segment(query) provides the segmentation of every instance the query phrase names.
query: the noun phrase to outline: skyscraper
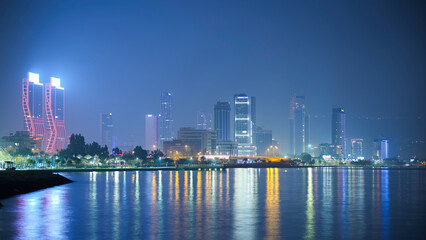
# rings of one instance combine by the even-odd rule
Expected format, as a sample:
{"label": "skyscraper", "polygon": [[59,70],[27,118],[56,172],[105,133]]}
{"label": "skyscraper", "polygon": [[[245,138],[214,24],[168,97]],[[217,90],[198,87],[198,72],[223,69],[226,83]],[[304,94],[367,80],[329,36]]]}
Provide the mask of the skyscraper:
{"label": "skyscraper", "polygon": [[356,159],[357,158],[363,157],[363,139],[351,139],[352,153],[352,158]]}
{"label": "skyscraper", "polygon": [[272,131],[263,129],[260,127],[256,127],[256,132],[255,130],[256,136],[256,142],[257,152],[257,156],[266,156],[267,154],[267,149],[271,146],[273,145]]}
{"label": "skyscraper", "polygon": [[234,139],[238,144],[238,156],[256,156],[256,147],[253,141],[253,127],[252,104],[252,98],[250,98],[245,94],[235,94],[234,97]]}
{"label": "skyscraper", "polygon": [[384,160],[389,158],[389,140],[387,139],[382,139],[380,145],[380,160]]}
{"label": "skyscraper", "polygon": [[23,107],[26,129],[29,133],[31,138],[36,140],[38,148],[48,153],[52,153],[58,150],[63,149],[66,141],[65,116],[65,104],[64,88],[61,87],[59,78],[51,77],[49,82],[43,85],[40,81],[39,74],[28,72],[28,78],[23,79],[22,99]]}
{"label": "skyscraper", "polygon": [[40,149],[42,149],[42,145],[44,141],[44,117],[43,113],[44,107],[44,98],[43,96],[44,92],[44,88],[43,84],[39,80],[39,74],[28,72],[28,77],[23,79],[22,98],[22,103],[24,115],[26,129],[29,133],[30,137],[36,140],[37,146]]}
{"label": "skyscraper", "polygon": [[214,129],[217,133],[217,138],[218,140],[229,141],[231,140],[230,135],[230,116],[231,108],[229,102],[217,102],[214,106]]}
{"label": "skyscraper", "polygon": [[101,146],[107,146],[109,151],[111,151],[115,147],[113,141],[113,114],[111,113],[101,113],[100,116],[100,126],[101,142]]}
{"label": "skyscraper", "polygon": [[197,112],[197,129],[200,130],[212,130],[212,118],[211,113],[206,112],[202,111],[198,111],[200,112]]}
{"label": "skyscraper", "polygon": [[46,138],[45,136],[46,144],[45,151],[49,153],[53,153],[57,150],[63,149],[66,141],[65,116],[65,108],[64,110],[65,97],[64,88],[61,87],[60,80],[59,78],[51,77],[50,82],[45,84],[45,106],[46,124],[45,130]]}
{"label": "skyscraper", "polygon": [[171,141],[173,138],[173,115],[172,98],[172,94],[169,92],[162,92],[161,95],[161,112],[159,118],[159,127],[160,143],[161,147],[163,143],[165,141]]}
{"label": "skyscraper", "polygon": [[332,144],[336,146],[340,146],[342,149],[342,159],[346,154],[345,131],[345,125],[346,127],[345,120],[345,113],[343,108],[333,108],[332,113]]}
{"label": "skyscraper", "polygon": [[309,116],[306,111],[305,100],[305,96],[299,96],[293,95],[290,100],[290,108],[289,131],[289,153],[295,156],[301,155],[300,154],[307,151],[307,147],[310,143],[309,142]]}
{"label": "skyscraper", "polygon": [[153,114],[146,114],[145,117],[145,148],[149,150],[154,150],[158,148],[158,141],[157,116]]}

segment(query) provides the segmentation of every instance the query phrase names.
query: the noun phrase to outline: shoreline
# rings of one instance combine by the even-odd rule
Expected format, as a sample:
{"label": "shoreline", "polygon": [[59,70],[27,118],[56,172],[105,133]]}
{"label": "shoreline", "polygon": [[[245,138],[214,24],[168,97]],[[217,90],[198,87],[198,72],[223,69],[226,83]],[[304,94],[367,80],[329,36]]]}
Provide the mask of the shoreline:
{"label": "shoreline", "polygon": [[43,189],[61,185],[73,182],[73,181],[61,175],[49,171],[37,170],[28,171],[24,170],[22,171],[0,171],[0,199],[8,198],[17,195],[37,191]]}

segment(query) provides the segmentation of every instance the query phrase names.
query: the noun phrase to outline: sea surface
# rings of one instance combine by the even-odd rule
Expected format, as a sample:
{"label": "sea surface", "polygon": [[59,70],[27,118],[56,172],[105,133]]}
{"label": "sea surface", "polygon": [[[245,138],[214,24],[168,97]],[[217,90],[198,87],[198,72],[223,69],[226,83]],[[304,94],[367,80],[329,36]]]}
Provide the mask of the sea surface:
{"label": "sea surface", "polygon": [[128,171],[61,173],[76,182],[2,200],[4,207],[0,208],[0,239],[186,239],[390,239],[426,239],[426,170],[399,170],[383,168],[304,168],[284,169],[271,168],[267,169],[229,169],[221,171]]}

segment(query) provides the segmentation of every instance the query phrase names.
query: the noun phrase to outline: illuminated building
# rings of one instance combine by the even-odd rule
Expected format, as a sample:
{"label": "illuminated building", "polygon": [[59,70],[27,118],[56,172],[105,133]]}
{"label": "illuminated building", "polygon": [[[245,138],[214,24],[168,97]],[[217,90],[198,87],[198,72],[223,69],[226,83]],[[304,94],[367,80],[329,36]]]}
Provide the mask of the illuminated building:
{"label": "illuminated building", "polygon": [[345,158],[343,157],[346,156],[346,152],[345,131],[345,125],[346,127],[345,120],[346,116],[343,108],[333,108],[332,113],[332,144],[336,146],[340,146],[342,150],[341,158]]}
{"label": "illuminated building", "polygon": [[23,79],[22,98],[22,103],[23,109],[26,128],[30,135],[30,137],[36,140],[38,149],[42,149],[42,145],[44,141],[44,118],[43,114],[44,108],[43,100],[44,88],[43,84],[39,80],[39,74],[28,72],[28,77]]}
{"label": "illuminated building", "polygon": [[158,120],[159,124],[159,129],[160,143],[161,147],[164,141],[171,141],[173,138],[173,117],[172,98],[172,94],[169,92],[162,92],[161,95],[161,112]]}
{"label": "illuminated building", "polygon": [[253,132],[253,127],[255,126],[255,122],[253,122],[253,116],[255,116],[255,108],[252,104],[255,98],[251,98],[244,94],[235,94],[234,97],[234,139],[238,144],[238,156],[256,156],[256,146],[254,145]]}
{"label": "illuminated building", "polygon": [[375,160],[381,160],[388,159],[389,157],[389,141],[387,138],[381,137],[383,138],[375,138],[373,141],[373,154],[372,158]]}
{"label": "illuminated building", "polygon": [[212,117],[210,113],[202,112],[204,111],[199,111],[197,114],[197,129],[200,130],[212,130]]}
{"label": "illuminated building", "polygon": [[352,158],[354,158],[354,159],[363,157],[363,139],[351,139],[352,153]]}
{"label": "illuminated building", "polygon": [[100,113],[100,126],[101,142],[101,146],[107,146],[110,152],[116,146],[113,142],[113,114],[111,113]]}
{"label": "illuminated building", "polygon": [[145,148],[149,150],[154,150],[158,148],[158,140],[157,121],[157,116],[153,114],[146,114],[145,117]]}
{"label": "illuminated building", "polygon": [[257,152],[257,156],[267,156],[267,149],[271,146],[273,145],[272,132],[271,130],[267,130],[260,128],[262,127],[257,127],[255,132],[256,134],[256,142]]}
{"label": "illuminated building", "polygon": [[389,140],[387,139],[382,139],[380,143],[380,158],[381,160],[388,159],[389,157]]}
{"label": "illuminated building", "polygon": [[181,128],[178,132],[178,140],[182,141],[182,143],[191,147],[190,154],[193,156],[200,152],[204,154],[204,153],[211,154],[215,152],[216,148],[216,132],[207,130],[199,130],[192,128]]}
{"label": "illuminated building", "polygon": [[51,77],[49,82],[44,84],[40,82],[39,74],[29,72],[28,77],[23,79],[22,100],[26,129],[29,133],[30,137],[37,141],[37,148],[51,154],[57,150],[63,149],[66,141],[65,116],[65,101],[64,90],[61,86],[59,78]]}
{"label": "illuminated building", "polygon": [[45,84],[45,92],[44,96],[45,110],[46,121],[47,125],[45,129],[46,136],[45,139],[46,143],[45,147],[45,151],[49,153],[53,153],[57,150],[63,149],[66,141],[65,116],[64,102],[65,104],[64,88],[61,87],[59,78],[51,77],[50,82]]}
{"label": "illuminated building", "polygon": [[176,151],[182,156],[188,157],[189,156],[195,156],[200,153],[201,154],[211,154],[215,152],[216,146],[216,132],[207,130],[198,130],[194,128],[180,128],[177,139],[170,141],[164,141],[164,153],[169,156],[174,155]]}
{"label": "illuminated building", "polygon": [[289,131],[289,153],[293,155],[293,156],[297,156],[307,151],[307,147],[310,143],[309,142],[309,116],[306,111],[305,100],[305,96],[300,96],[292,95],[290,102],[290,108]]}
{"label": "illuminated building", "polygon": [[231,109],[229,102],[217,102],[214,107],[214,129],[217,133],[217,138],[218,140],[229,141],[231,140],[230,125],[231,125],[230,119],[230,115]]}

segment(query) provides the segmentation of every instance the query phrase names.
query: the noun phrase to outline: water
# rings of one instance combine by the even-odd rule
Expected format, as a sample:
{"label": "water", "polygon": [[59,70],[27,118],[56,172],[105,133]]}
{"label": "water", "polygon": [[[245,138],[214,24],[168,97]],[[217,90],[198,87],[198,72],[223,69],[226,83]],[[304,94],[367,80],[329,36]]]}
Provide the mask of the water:
{"label": "water", "polygon": [[306,169],[232,169],[217,172],[185,171],[98,172],[66,173],[62,174],[77,182],[1,200],[5,206],[0,209],[0,239],[131,239],[138,238],[161,239],[333,239],[385,239],[392,238],[403,239],[424,238],[426,231],[426,171],[416,170],[365,169],[345,168],[308,168]]}

